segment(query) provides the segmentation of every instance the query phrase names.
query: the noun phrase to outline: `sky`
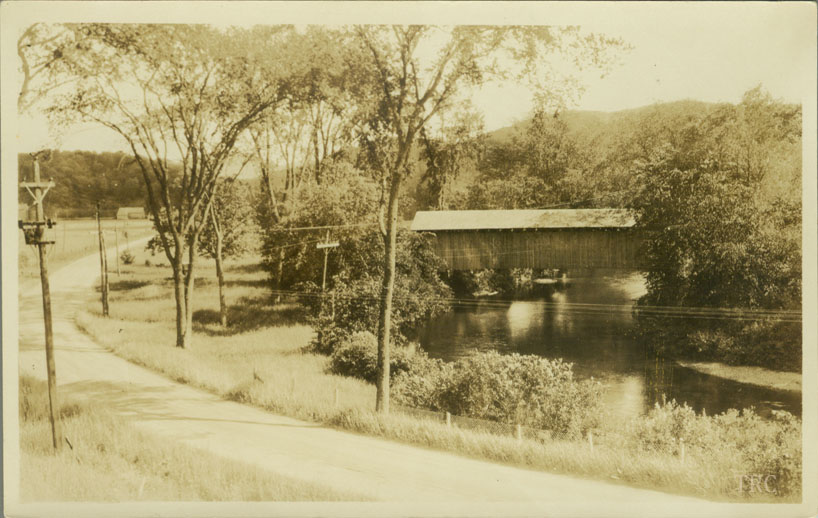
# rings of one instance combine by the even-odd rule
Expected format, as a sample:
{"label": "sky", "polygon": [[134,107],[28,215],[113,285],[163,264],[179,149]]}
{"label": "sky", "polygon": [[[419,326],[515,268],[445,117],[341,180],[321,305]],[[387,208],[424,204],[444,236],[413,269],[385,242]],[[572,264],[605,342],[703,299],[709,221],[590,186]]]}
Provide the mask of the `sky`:
{"label": "sky", "polygon": [[[620,38],[632,47],[618,57],[620,62],[603,78],[595,74],[581,75],[587,89],[571,108],[580,110],[615,111],[661,102],[689,99],[717,102],[738,102],[744,92],[760,84],[777,99],[798,103],[803,93],[804,58],[809,54],[804,41],[815,43],[810,21],[793,16],[792,12],[780,9],[756,10],[745,11],[742,16],[703,16],[701,11],[636,13],[632,16],[618,16],[606,21],[597,16],[593,23],[581,26],[583,30]],[[18,122],[18,143],[20,151],[31,151],[56,144],[63,149],[84,149],[97,151],[125,149],[119,137],[95,126],[75,127],[58,139],[48,136],[48,128],[43,117],[23,117]],[[478,111],[483,112],[485,129],[489,131],[509,125],[528,116],[532,108],[532,92],[520,84],[488,84],[470,96]]]}

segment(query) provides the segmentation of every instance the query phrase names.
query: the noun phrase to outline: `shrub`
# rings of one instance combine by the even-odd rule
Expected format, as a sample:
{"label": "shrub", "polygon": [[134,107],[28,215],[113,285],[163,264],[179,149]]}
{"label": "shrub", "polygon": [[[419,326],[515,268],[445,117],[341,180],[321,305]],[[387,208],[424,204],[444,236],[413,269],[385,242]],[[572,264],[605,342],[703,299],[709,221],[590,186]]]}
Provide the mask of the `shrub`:
{"label": "shrub", "polygon": [[648,317],[639,317],[635,331],[635,338],[661,354],[691,358],[698,361],[707,360],[718,361],[733,365],[756,365],[771,369],[800,372],[802,363],[802,340],[800,323],[777,321],[773,319],[756,321],[748,323],[742,322],[681,322],[676,319],[667,319]]}
{"label": "shrub", "polygon": [[503,355],[496,352],[488,352],[474,355],[447,365],[433,361],[421,362],[417,370],[397,379],[394,388],[397,403],[421,405],[432,410],[446,411],[459,415],[550,430],[565,437],[577,437],[597,426],[601,410],[600,396],[601,388],[598,382],[573,380],[572,365],[559,360],[550,360],[532,355]]}
{"label": "shrub", "polygon": [[128,250],[124,250],[120,255],[120,260],[126,265],[130,265],[134,263],[135,258],[133,254]]}
{"label": "shrub", "polygon": [[442,410],[440,403],[440,395],[448,386],[449,382],[453,377],[454,364],[444,362],[439,359],[429,358],[426,354],[416,355],[410,370],[394,377],[391,387],[391,393],[396,403],[413,408],[423,408],[433,410]]}
{"label": "shrub", "polygon": [[340,326],[330,319],[324,316],[313,319],[313,326],[316,333],[309,346],[309,351],[326,355],[330,355],[334,352],[338,345],[349,338],[352,333],[348,328]]}
{"label": "shrub", "polygon": [[658,452],[671,455],[679,455],[683,440],[687,453],[707,462],[731,463],[737,476],[756,474],[764,476],[773,475],[779,495],[797,494],[801,487],[801,421],[786,411],[773,412],[772,419],[763,419],[751,409],[731,410],[715,416],[698,415],[688,406],[672,401],[663,405],[658,404],[645,416],[633,423],[629,432],[633,448],[640,452]]}
{"label": "shrub", "polygon": [[[353,333],[336,345],[331,356],[330,370],[334,373],[359,378],[374,383],[377,378],[377,338],[371,333],[365,331]],[[412,347],[402,346],[393,346],[390,350],[390,379],[402,373],[411,371],[414,363],[425,357],[424,353]]]}

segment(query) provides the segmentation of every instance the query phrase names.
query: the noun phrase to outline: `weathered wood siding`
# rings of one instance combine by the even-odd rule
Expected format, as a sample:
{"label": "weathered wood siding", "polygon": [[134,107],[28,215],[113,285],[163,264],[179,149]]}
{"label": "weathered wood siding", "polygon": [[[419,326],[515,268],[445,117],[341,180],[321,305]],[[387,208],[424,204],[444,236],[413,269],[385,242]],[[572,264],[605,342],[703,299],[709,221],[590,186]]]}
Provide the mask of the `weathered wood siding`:
{"label": "weathered wood siding", "polygon": [[558,268],[562,269],[595,268],[633,269],[638,267],[638,254],[641,241],[638,231],[631,229],[549,229],[545,230],[535,230],[437,231],[433,240],[437,253],[452,270],[474,270],[488,268],[500,269],[521,268]]}

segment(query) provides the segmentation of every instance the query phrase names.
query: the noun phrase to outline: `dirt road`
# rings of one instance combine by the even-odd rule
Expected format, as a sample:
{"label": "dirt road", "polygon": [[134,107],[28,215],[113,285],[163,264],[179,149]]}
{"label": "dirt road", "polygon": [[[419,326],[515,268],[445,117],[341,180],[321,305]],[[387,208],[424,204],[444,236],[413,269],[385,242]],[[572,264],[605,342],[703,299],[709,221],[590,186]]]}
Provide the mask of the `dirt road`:
{"label": "dirt road", "polygon": [[[98,257],[91,256],[72,263],[51,276],[54,305],[56,358],[59,394],[89,398],[121,415],[129,416],[139,428],[159,436],[293,477],[318,482],[381,500],[409,502],[451,501],[574,503],[587,501],[649,504],[672,504],[702,502],[697,500],[589,480],[510,467],[340,431],[222,400],[213,395],[172,381],[113,355],[81,333],[74,324],[74,316],[79,306],[87,303],[89,293],[98,277]],[[42,309],[38,287],[20,298],[20,371],[45,379],[43,343]]]}

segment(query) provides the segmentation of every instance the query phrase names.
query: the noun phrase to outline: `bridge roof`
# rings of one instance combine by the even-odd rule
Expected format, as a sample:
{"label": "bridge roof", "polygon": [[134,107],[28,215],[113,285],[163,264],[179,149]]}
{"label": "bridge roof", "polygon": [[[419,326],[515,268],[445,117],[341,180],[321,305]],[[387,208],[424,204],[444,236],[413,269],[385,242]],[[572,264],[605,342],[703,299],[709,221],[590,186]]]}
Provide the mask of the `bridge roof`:
{"label": "bridge roof", "polygon": [[531,229],[553,229],[574,228],[607,229],[629,228],[635,225],[634,213],[626,209],[545,209],[543,210],[464,210],[442,211],[417,211],[410,230],[419,231],[453,231]]}

